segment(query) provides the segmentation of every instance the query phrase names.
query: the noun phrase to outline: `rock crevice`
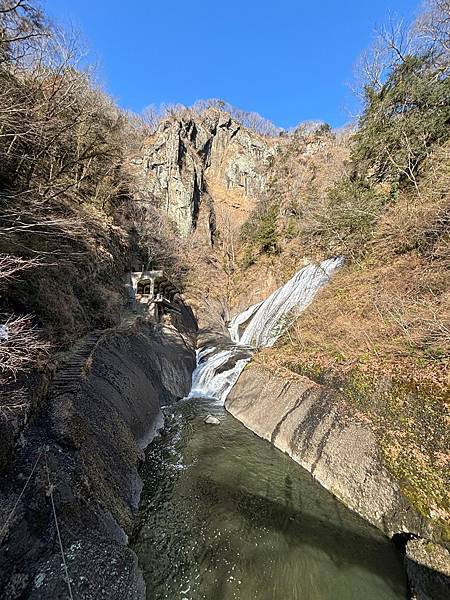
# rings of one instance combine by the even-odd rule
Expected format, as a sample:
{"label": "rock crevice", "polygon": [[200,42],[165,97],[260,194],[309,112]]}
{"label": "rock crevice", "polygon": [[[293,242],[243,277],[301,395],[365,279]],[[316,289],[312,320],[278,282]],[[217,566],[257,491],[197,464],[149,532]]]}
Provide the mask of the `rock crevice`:
{"label": "rock crevice", "polygon": [[210,223],[222,222],[231,216],[242,223],[267,185],[267,175],[271,160],[277,150],[276,139],[259,135],[243,127],[228,114],[210,107],[200,115],[188,111],[182,114],[166,118],[146,142],[139,157],[133,161],[139,174],[141,199],[158,203],[175,223],[182,235],[187,235],[197,228],[200,214],[210,237],[214,235]]}

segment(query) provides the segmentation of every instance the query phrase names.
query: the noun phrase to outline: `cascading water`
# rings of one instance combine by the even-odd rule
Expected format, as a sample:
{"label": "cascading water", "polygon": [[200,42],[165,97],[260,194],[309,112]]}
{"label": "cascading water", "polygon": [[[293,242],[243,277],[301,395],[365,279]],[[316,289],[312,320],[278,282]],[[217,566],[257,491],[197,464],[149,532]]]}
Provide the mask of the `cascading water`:
{"label": "cascading water", "polygon": [[208,347],[200,349],[197,353],[197,367],[193,375],[190,397],[209,397],[224,402],[228,394],[255,350],[262,347],[271,347],[297,316],[310,305],[315,295],[329,280],[333,274],[343,263],[343,257],[335,257],[324,261],[318,265],[311,264],[301,269],[284,285],[271,294],[267,299],[250,307],[232,319],[228,327],[231,343],[223,348]]}
{"label": "cascading water", "polygon": [[[240,313],[229,324],[230,337],[221,335],[221,328],[211,327],[218,334],[213,342],[198,351],[191,400],[177,402],[165,408],[165,433],[150,446],[141,472],[144,482],[139,522],[133,544],[147,584],[147,600],[293,600],[319,598],[323,600],[380,600],[406,600],[406,584],[401,558],[389,540],[342,505],[296,463],[248,430],[221,405],[256,347],[273,345],[285,328],[312,300],[319,288],[325,284],[343,260],[331,259],[318,266],[311,265],[301,270],[286,284],[264,301]],[[204,425],[206,413],[218,419],[221,427]]]}

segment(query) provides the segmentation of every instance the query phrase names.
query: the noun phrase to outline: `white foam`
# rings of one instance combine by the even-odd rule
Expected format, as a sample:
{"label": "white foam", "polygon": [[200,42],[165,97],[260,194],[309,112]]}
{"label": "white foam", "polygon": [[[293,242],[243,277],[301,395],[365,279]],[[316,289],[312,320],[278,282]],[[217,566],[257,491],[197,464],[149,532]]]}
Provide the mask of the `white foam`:
{"label": "white foam", "polygon": [[[197,353],[197,367],[193,374],[190,397],[203,397],[214,398],[223,403],[245,366],[251,358],[251,353],[246,357],[242,357],[244,347],[254,349],[265,347],[271,347],[297,316],[309,306],[317,292],[328,282],[332,275],[343,263],[343,257],[336,257],[324,261],[318,265],[311,264],[301,269],[284,285],[271,294],[267,299],[248,308],[234,317],[229,325],[230,336],[235,345],[222,350],[209,347],[200,349]],[[221,368],[229,362],[231,367],[225,369]]]}

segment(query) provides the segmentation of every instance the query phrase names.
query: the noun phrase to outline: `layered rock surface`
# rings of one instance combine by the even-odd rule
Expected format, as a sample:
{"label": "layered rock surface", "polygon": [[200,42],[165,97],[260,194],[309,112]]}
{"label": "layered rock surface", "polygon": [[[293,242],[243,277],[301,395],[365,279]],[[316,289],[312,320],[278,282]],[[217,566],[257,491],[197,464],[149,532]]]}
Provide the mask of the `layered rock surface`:
{"label": "layered rock surface", "polygon": [[177,116],[168,117],[158,127],[156,131],[146,142],[140,156],[134,157],[133,162],[140,176],[141,184],[141,198],[156,201],[176,224],[183,236],[189,234],[202,223],[209,238],[213,237],[217,221],[225,226],[231,222],[243,222],[254,204],[255,200],[266,188],[268,171],[277,146],[275,139],[259,135],[245,128],[226,113],[211,107],[200,115],[187,111]]}
{"label": "layered rock surface", "polygon": [[393,538],[406,543],[406,565],[413,595],[416,600],[440,600],[448,597],[450,586],[450,554],[445,547],[430,541],[435,535],[432,525],[413,508],[402,492],[399,483],[384,466],[376,439],[365,417],[346,402],[344,397],[332,388],[318,384],[303,376],[275,372],[261,364],[253,363],[244,370],[226,400],[225,407],[231,414],[259,436],[269,441],[306,469],[327,489],[346,505]]}
{"label": "layered rock surface", "polygon": [[[9,524],[3,531],[0,558],[0,588],[4,598],[56,599],[69,597],[50,496],[52,490],[64,553],[74,597],[86,600],[102,598],[140,600],[145,597],[144,585],[135,554],[126,545],[133,526],[133,514],[137,507],[141,488],[138,470],[143,448],[152,438],[163,421],[160,407],[188,393],[195,361],[193,336],[195,324],[187,309],[180,305],[181,314],[171,326],[153,326],[139,320],[121,328],[91,334],[58,372],[50,387],[47,406],[41,417],[26,432],[21,449],[2,487],[0,504],[3,524],[12,510]],[[24,494],[14,509],[14,505],[34,464],[36,468]]]}
{"label": "layered rock surface", "polygon": [[367,423],[330,388],[315,383],[305,377],[298,376],[294,381],[277,375],[261,365],[253,364],[244,370],[225,403],[227,410],[261,437],[268,440],[313,474],[316,479],[346,505],[390,535],[400,531],[422,531],[425,524],[404,498],[397,483],[382,465],[376,441]]}

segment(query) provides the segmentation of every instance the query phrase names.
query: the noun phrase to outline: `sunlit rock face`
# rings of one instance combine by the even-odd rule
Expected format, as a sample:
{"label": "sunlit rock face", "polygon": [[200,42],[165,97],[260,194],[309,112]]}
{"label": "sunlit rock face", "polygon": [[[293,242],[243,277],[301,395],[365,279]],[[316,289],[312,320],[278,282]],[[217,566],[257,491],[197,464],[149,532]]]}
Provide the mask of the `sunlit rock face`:
{"label": "sunlit rock face", "polygon": [[188,235],[201,225],[209,238],[213,237],[217,225],[226,227],[231,221],[234,225],[242,223],[267,185],[267,173],[277,150],[277,139],[259,135],[243,127],[226,113],[211,108],[198,115],[187,111],[179,116],[172,116],[162,121],[155,132],[146,142],[140,156],[133,160],[141,175],[141,198],[154,201],[166,210],[168,217],[173,220],[181,234]]}

